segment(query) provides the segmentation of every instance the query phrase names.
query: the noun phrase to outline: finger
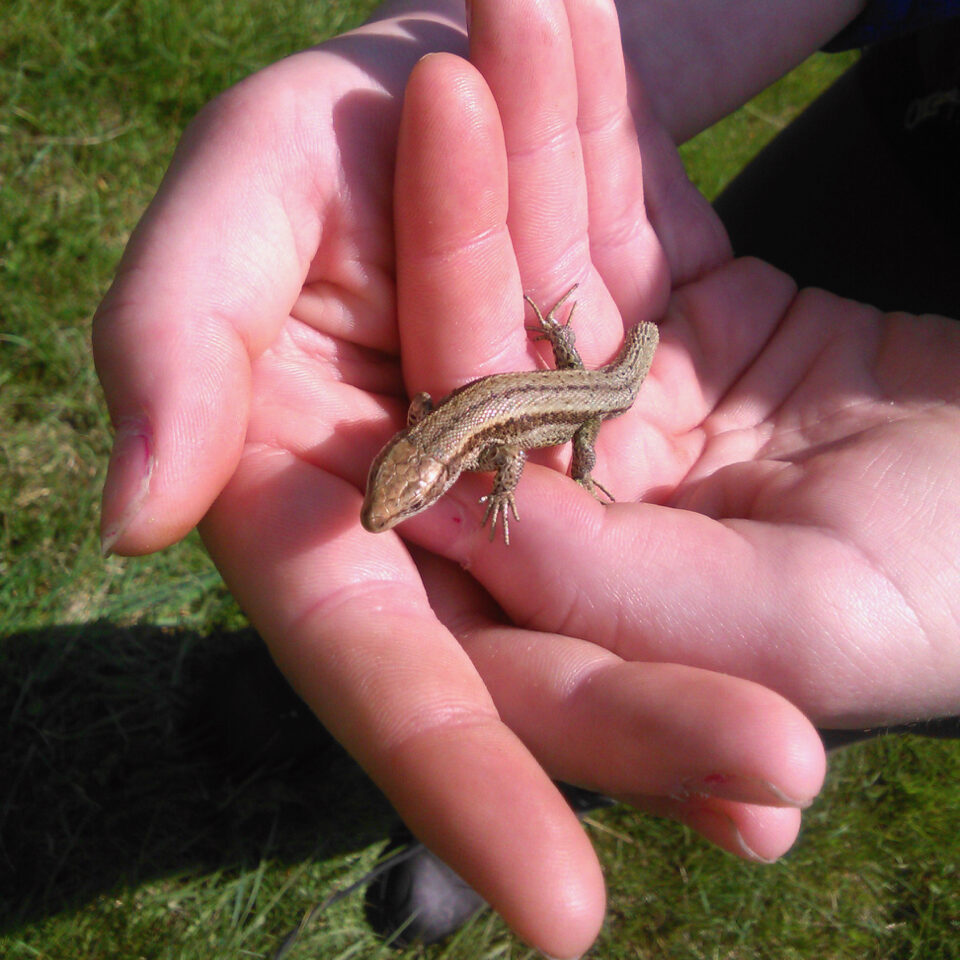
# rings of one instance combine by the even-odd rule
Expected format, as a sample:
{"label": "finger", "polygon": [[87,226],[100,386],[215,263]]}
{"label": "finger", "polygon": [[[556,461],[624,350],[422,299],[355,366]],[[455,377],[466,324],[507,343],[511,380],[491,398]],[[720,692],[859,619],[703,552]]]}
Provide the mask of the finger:
{"label": "finger", "polygon": [[398,144],[395,199],[397,251],[397,286],[404,373],[409,389],[444,395],[467,380],[504,369],[520,369],[533,365],[523,321],[522,291],[507,224],[507,178],[502,135],[495,105],[481,77],[468,62],[448,55],[433,55],[420,62],[412,73],[406,90]]}
{"label": "finger", "polygon": [[[591,170],[596,154],[581,157],[574,130],[578,95],[585,106],[580,129],[591,132],[604,96],[599,80],[610,85],[611,99],[619,98],[621,54],[618,31],[611,11],[596,0],[568,4],[569,24],[559,0],[552,4],[527,2],[474,4],[470,25],[471,57],[492,88],[502,115],[511,167],[511,202],[516,212],[510,222],[527,288],[541,282],[540,277],[555,277],[545,299],[562,287],[569,274],[586,263],[586,182],[594,182],[590,203],[620,205],[633,212],[635,225],[650,219],[663,246],[674,284],[689,282],[730,257],[727,233],[707,201],[687,177],[676,146],[635,76],[627,78],[633,122],[643,160],[643,184],[647,204],[642,219],[635,219],[639,209],[633,190],[635,149],[619,135],[612,140],[618,151]],[[587,160],[587,181],[568,176]],[[646,257],[632,267],[646,280]],[[604,175],[628,172],[628,178],[605,182]],[[660,266],[654,263],[651,276],[660,284]],[[593,297],[592,278],[587,277],[587,294]],[[590,213],[590,228],[598,225]],[[626,279],[621,272],[618,291]]]}
{"label": "finger", "polygon": [[766,805],[753,805],[710,797],[696,797],[683,800],[635,795],[616,798],[650,814],[675,820],[686,825],[715,845],[740,858],[760,863],[771,863],[785,854],[797,839],[801,823],[801,811],[793,807],[773,807]]}
{"label": "finger", "polygon": [[640,81],[634,75],[629,82],[629,97],[643,163],[644,195],[647,215],[657,234],[670,267],[673,287],[694,281],[729,260],[732,254],[729,237],[720,219],[706,198],[690,180],[677,147],[657,115]]}
{"label": "finger", "polygon": [[825,753],[818,733],[800,711],[769,690],[736,678],[674,664],[627,662],[600,647],[581,640],[496,624],[490,599],[458,570],[431,554],[416,554],[436,612],[456,633],[490,691],[502,719],[521,737],[552,777],[622,799],[646,811],[681,821],[733,854],[762,862],[777,858],[793,844],[799,827],[799,811],[810,804],[824,783]]}
{"label": "finger", "polygon": [[495,99],[503,127],[508,163],[510,207],[508,223],[526,293],[548,307],[578,281],[579,316],[591,319],[578,328],[578,346],[588,367],[609,360],[622,338],[622,321],[591,260],[588,191],[578,125],[578,79],[568,21],[561,0],[510,2],[493,1],[474,5],[470,25],[470,58],[483,75]]}
{"label": "finger", "polygon": [[373,538],[356,524],[361,498],[354,486],[318,470],[287,453],[264,448],[250,450],[204,522],[201,531],[226,580],[269,643],[275,659],[310,706],[385,792],[409,826],[487,900],[523,938],[553,956],[572,956],[585,951],[597,933],[604,910],[603,884],[593,851],[578,822],[534,759],[502,722],[468,658],[431,611],[415,568],[399,540],[391,534]]}
{"label": "finger", "polygon": [[627,96],[627,83],[616,8],[610,0],[579,0],[565,5],[570,27],[577,79],[578,107],[577,123],[581,143],[588,200],[590,255],[625,320],[629,323],[658,320],[665,308],[670,286],[670,269],[644,207],[641,154]]}
{"label": "finger", "polygon": [[[726,675],[674,664],[629,662],[585,641],[538,633],[521,641],[517,630],[491,628],[465,645],[507,724],[516,731],[554,777],[614,795],[645,794],[673,797],[715,796],[744,803],[806,807],[822,786],[825,756],[818,734],[802,713],[780,696],[756,684]],[[503,649],[517,651],[506,664]]]}
{"label": "finger", "polygon": [[[633,55],[626,76],[629,103],[643,165],[643,179],[646,213],[656,232],[669,265],[673,286],[688,283],[731,258],[730,242],[723,225],[706,198],[688,178],[677,145],[702,127],[684,123],[683,116],[708,104],[715,106],[713,95],[705,97],[703,84],[690,84],[690,58],[700,56],[704,50],[689,48],[689,37],[701,37],[699,10],[684,11],[682,5],[661,9],[621,4],[618,11]],[[567,3],[575,38],[582,47],[589,49],[592,35],[577,28],[595,7],[605,8],[609,0],[592,0],[588,3]],[[675,16],[691,21],[675,35],[669,21]]]}
{"label": "finger", "polygon": [[804,808],[822,787],[825,768],[824,748],[816,730],[798,709],[770,690],[735,677],[672,663],[631,662],[596,644],[571,637],[496,624],[488,598],[474,581],[465,581],[435,555],[416,555],[437,615],[454,630],[491,693],[501,718],[522,738],[553,777],[613,795],[655,795],[679,800],[713,797],[741,803]]}

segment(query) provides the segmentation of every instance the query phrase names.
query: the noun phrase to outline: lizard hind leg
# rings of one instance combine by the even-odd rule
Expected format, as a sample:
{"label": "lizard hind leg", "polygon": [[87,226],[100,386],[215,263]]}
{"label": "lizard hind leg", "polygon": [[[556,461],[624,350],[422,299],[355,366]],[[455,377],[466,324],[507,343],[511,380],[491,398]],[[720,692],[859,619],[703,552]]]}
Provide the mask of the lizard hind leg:
{"label": "lizard hind leg", "polygon": [[575,283],[557,302],[545,317],[531,297],[525,294],[525,300],[530,304],[538,319],[539,327],[527,327],[529,331],[536,333],[534,340],[548,340],[554,355],[554,361],[557,369],[583,369],[583,364],[575,345],[575,335],[570,323],[576,306],[576,301],[571,306],[565,322],[561,324],[556,318],[557,311],[579,286]]}
{"label": "lizard hind leg", "polygon": [[[554,305],[545,317],[542,313],[536,302],[528,295],[524,293],[524,300],[534,309],[540,327],[528,328],[538,332],[544,328],[558,323],[555,317],[557,311],[569,298],[576,290],[580,284],[574,283]],[[576,304],[574,303],[571,308],[570,313],[564,326],[570,323],[569,322]]]}
{"label": "lizard hind leg", "polygon": [[606,496],[609,502],[615,502],[613,495],[601,484],[591,477],[591,473],[596,463],[595,443],[602,421],[598,418],[594,418],[583,424],[576,432],[573,437],[573,455],[571,467],[571,477],[600,502],[604,502],[598,494],[597,489]]}

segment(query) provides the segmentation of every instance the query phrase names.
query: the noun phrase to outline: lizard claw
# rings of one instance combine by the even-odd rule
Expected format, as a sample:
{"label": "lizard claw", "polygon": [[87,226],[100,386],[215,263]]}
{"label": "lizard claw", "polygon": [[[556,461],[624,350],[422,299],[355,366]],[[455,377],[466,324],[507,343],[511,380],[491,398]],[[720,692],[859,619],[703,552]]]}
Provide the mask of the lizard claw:
{"label": "lizard claw", "polygon": [[508,513],[512,512],[515,520],[520,521],[513,492],[499,494],[491,493],[480,498],[479,502],[488,504],[481,523],[481,527],[486,525],[487,521],[491,519],[490,540],[494,540],[498,520],[502,518],[505,545],[509,546],[509,524]]}
{"label": "lizard claw", "polygon": [[[557,320],[555,315],[557,311],[575,291],[579,285],[575,283],[554,305],[545,317],[530,295],[524,294],[524,298],[532,308],[536,315],[539,325],[538,327],[529,326],[525,329],[541,334],[536,339],[547,339],[543,331],[549,328],[565,330],[569,327],[576,303],[572,305],[565,321],[561,323]],[[568,333],[572,337],[573,331],[569,329]]]}
{"label": "lizard claw", "polygon": [[606,505],[597,492],[597,489],[604,494],[610,503],[615,502],[615,499],[611,493],[597,481],[588,476],[586,477],[576,478],[576,482],[586,490],[599,502]]}

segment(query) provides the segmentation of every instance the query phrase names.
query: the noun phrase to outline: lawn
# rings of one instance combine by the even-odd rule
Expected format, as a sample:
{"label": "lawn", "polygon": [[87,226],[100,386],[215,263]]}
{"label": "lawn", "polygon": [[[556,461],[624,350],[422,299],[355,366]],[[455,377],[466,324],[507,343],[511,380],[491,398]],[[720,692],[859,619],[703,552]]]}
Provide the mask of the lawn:
{"label": "lawn", "polygon": [[[155,190],[186,121],[213,95],[262,65],[355,23],[372,4],[175,0],[8,0],[0,17],[0,630],[0,768],[0,955],[15,960],[269,958],[307,908],[372,865],[395,820],[388,806],[350,762],[282,698],[259,706],[274,720],[286,752],[256,737],[264,725],[224,730],[216,721],[243,694],[242,671],[257,662],[259,647],[194,535],[154,558],[101,560],[95,522],[111,432],[90,360],[89,320],[137,218]],[[587,824],[608,875],[611,911],[594,958],[960,958],[958,874],[960,743],[903,737],[858,745],[834,755],[825,794],[807,816],[800,842],[784,861],[768,868],[744,864],[708,846],[684,828],[617,808],[594,815]],[[709,196],[851,61],[817,56],[749,106],[684,148],[692,177]],[[290,958],[405,956],[380,945],[367,931],[360,896],[341,901],[306,930]],[[493,916],[483,915],[450,944],[404,954],[432,958],[518,958],[532,956]]]}

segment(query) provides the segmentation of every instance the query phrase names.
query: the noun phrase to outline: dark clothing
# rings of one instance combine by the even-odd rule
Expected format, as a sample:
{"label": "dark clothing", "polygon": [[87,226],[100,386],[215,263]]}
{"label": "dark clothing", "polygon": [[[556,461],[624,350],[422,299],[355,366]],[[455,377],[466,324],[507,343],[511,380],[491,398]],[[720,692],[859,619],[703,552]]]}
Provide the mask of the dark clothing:
{"label": "dark clothing", "polygon": [[960,319],[960,17],[928,29],[876,45],[749,164],[716,201],[716,207],[728,229],[736,253],[757,255],[789,273],[803,286],[816,286],[890,310],[940,313]]}
{"label": "dark clothing", "polygon": [[881,41],[905,35],[960,15],[960,2],[956,0],[871,0],[860,14],[825,47],[831,52],[873,45]]}

